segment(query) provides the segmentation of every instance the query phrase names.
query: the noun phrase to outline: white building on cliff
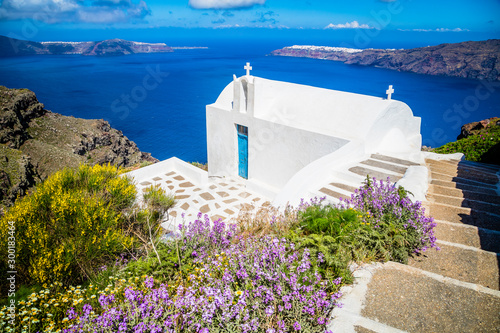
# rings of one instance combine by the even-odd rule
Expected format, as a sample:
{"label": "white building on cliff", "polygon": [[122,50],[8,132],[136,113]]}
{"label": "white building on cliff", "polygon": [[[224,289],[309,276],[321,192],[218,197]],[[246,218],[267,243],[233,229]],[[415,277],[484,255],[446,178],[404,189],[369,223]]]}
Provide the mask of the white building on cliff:
{"label": "white building on cliff", "polygon": [[362,158],[374,153],[409,156],[421,152],[420,118],[414,117],[410,108],[404,103],[390,99],[391,87],[387,99],[265,79],[250,75],[250,67],[247,62],[247,75],[238,78],[234,76],[215,102],[206,108],[207,128],[208,163],[209,177],[241,177],[247,179],[246,186],[257,192],[266,193],[270,197],[282,197],[283,203],[295,195],[301,197],[301,190],[324,177],[332,169],[350,159]]}

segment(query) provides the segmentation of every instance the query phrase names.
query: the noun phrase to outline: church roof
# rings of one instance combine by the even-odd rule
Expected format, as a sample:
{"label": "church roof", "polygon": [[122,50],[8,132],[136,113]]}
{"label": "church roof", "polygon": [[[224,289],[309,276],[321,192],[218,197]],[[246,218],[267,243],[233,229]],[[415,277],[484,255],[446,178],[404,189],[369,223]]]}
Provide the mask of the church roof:
{"label": "church roof", "polygon": [[[271,80],[251,76],[242,78],[249,78],[254,84],[255,88],[254,111],[254,117],[288,126],[319,133],[350,139],[354,139],[364,137],[374,124],[390,110],[396,108],[403,112],[412,114],[411,110],[406,104],[399,101],[383,99],[383,98],[315,87]],[[230,111],[232,107],[233,95],[233,81],[223,91],[213,106]]]}

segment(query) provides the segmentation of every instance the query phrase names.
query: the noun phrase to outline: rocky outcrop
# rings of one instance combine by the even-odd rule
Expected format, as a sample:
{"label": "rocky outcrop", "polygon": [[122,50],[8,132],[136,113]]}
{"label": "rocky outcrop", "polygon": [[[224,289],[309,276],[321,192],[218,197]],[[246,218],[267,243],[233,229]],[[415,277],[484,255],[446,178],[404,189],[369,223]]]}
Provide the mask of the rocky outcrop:
{"label": "rocky outcrop", "polygon": [[476,135],[482,132],[482,130],[483,130],[497,126],[500,126],[500,118],[494,117],[492,118],[486,119],[478,122],[474,122],[466,124],[461,127],[461,132],[457,139],[458,140],[463,139],[461,138],[466,138],[472,135]]}
{"label": "rocky outcrop", "polygon": [[0,205],[8,206],[19,196],[24,195],[28,189],[52,173],[65,167],[77,167],[80,163],[95,164],[110,163],[117,166],[128,167],[145,162],[154,163],[158,161],[148,153],[141,152],[134,142],[125,137],[122,132],[112,128],[105,120],[88,120],[65,116],[45,110],[43,104],[39,103],[34,93],[26,89],[10,89],[0,86]]}
{"label": "rocky outcrop", "polygon": [[164,43],[145,43],[115,39],[93,42],[36,42],[20,40],[3,36],[0,36],[0,57],[43,54],[48,55],[60,55],[77,54],[91,56],[104,56],[125,55],[139,53],[158,53],[173,52],[173,49]]}
{"label": "rocky outcrop", "polygon": [[370,49],[362,50],[309,46],[293,46],[273,51],[271,55],[282,56],[304,57],[337,61],[341,61],[347,64],[353,64],[378,67],[402,71],[433,75],[441,75],[475,79],[482,79],[490,81],[500,81],[500,38],[484,41],[474,41],[425,47],[406,50],[392,50]]}

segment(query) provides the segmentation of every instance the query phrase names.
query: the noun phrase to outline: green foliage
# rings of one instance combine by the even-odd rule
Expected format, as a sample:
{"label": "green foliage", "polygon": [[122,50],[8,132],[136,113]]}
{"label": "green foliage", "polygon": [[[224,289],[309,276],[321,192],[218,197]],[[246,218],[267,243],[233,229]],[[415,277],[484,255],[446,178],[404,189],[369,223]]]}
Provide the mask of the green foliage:
{"label": "green foliage", "polygon": [[[17,283],[26,285],[62,282],[66,284],[77,284],[89,277],[96,268],[114,259],[116,255],[130,249],[137,243],[132,234],[126,219],[123,218],[122,212],[133,205],[135,198],[135,187],[127,177],[119,177],[118,171],[115,167],[97,165],[93,167],[83,165],[77,170],[64,169],[52,175],[43,183],[37,186],[34,192],[19,200],[8,210],[0,221],[0,227],[6,231],[9,225],[15,225]],[[6,271],[7,245],[7,236],[0,239],[0,247],[2,271]]]}
{"label": "green foliage", "polygon": [[144,201],[148,206],[157,211],[162,212],[166,211],[172,207],[173,207],[175,203],[175,199],[173,195],[167,195],[164,189],[159,186],[155,186],[151,185],[146,191],[143,195]]}
{"label": "green foliage", "polygon": [[208,163],[204,163],[203,165],[203,163],[195,162],[191,162],[192,165],[201,169],[205,171],[208,171]]}
{"label": "green foliage", "polygon": [[492,162],[485,158],[492,149],[500,144],[500,126],[493,126],[493,127],[480,131],[479,133],[444,145],[444,146],[434,149],[434,152],[444,154],[448,154],[460,152],[464,154],[466,160],[479,162],[492,163]]}

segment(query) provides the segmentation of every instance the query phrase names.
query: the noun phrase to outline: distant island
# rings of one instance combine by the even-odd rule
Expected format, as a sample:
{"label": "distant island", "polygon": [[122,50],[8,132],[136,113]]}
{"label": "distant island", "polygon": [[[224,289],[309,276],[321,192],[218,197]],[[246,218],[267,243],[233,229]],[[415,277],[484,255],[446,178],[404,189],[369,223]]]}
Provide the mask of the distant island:
{"label": "distant island", "polygon": [[483,41],[473,41],[424,47],[405,50],[383,49],[357,49],[337,47],[330,47],[303,45],[296,45],[276,50],[270,53],[274,56],[304,57],[318,59],[341,61],[347,64],[353,64],[377,67],[402,71],[433,75],[440,75],[494,81],[500,81],[500,38]]}
{"label": "distant island", "polygon": [[7,57],[29,55],[68,55],[103,56],[109,56],[124,55],[142,53],[159,53],[174,52],[173,48],[169,47],[164,43],[147,43],[115,39],[91,42],[39,42],[27,41],[1,36],[0,37],[0,57]]}

